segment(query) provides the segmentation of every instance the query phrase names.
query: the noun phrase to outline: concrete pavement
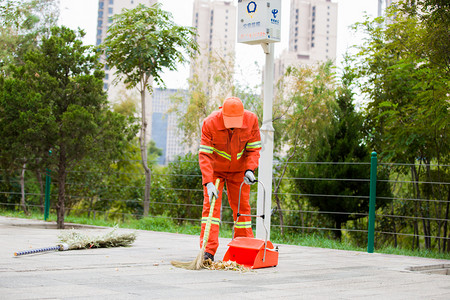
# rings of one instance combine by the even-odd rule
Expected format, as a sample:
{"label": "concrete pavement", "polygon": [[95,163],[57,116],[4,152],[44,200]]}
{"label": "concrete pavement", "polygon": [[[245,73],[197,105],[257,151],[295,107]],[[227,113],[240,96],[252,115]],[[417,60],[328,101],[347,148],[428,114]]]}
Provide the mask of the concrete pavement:
{"label": "concrete pavement", "polygon": [[[198,237],[186,235],[137,230],[137,238],[131,247],[60,251],[14,257],[14,252],[34,248],[53,246],[57,244],[59,232],[54,223],[5,217],[0,217],[0,299],[210,299],[259,299],[263,298],[284,299],[450,299],[450,277],[432,272],[448,273],[450,260],[442,260],[326,249],[286,245],[279,245],[279,265],[274,268],[259,269],[243,273],[231,271],[213,271],[207,270],[193,271],[176,268],[169,264],[171,260],[192,261],[198,253]],[[105,233],[112,229],[104,227],[77,226],[76,230],[96,235]],[[228,239],[222,239],[216,258],[221,259],[227,249]],[[128,229],[119,229],[124,233]]]}

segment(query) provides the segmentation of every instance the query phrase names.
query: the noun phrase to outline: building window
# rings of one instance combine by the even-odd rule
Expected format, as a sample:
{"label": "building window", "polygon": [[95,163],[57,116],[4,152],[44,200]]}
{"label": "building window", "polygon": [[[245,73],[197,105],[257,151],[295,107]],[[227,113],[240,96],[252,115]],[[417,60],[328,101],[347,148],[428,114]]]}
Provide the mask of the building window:
{"label": "building window", "polygon": [[98,27],[100,27],[101,28],[103,24],[103,22],[104,21],[100,20],[98,22]]}
{"label": "building window", "polygon": [[104,3],[105,2],[101,1],[99,3],[99,9],[103,9],[104,7]]}
{"label": "building window", "polygon": [[103,11],[99,11],[98,14],[98,18],[101,19],[103,18]]}
{"label": "building window", "polygon": [[114,0],[109,0],[109,4],[114,4]]}
{"label": "building window", "polygon": [[97,41],[97,45],[100,45],[102,43],[102,39],[100,38],[98,38]]}
{"label": "building window", "polygon": [[109,9],[108,7],[108,12],[109,14],[113,14],[113,9],[111,6]]}
{"label": "building window", "polygon": [[314,47],[314,43],[311,43],[311,47]]}
{"label": "building window", "polygon": [[102,34],[102,30],[100,29],[98,29],[97,34],[99,36],[103,35]]}
{"label": "building window", "polygon": [[108,84],[106,83],[104,83],[104,90],[107,90],[108,88]]}

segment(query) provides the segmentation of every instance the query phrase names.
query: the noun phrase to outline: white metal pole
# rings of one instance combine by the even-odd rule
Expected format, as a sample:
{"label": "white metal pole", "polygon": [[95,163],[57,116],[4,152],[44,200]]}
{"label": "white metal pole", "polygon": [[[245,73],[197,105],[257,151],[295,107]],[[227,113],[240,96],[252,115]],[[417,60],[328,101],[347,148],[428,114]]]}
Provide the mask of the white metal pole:
{"label": "white metal pole", "polygon": [[266,239],[266,234],[265,227],[268,231],[267,234],[267,238],[270,239],[270,220],[272,193],[272,180],[273,158],[274,129],[272,123],[273,89],[274,65],[274,44],[272,43],[265,44],[261,44],[266,55],[265,60],[264,83],[263,121],[260,130],[261,133],[262,147],[259,166],[258,179],[265,185],[265,198],[261,185],[258,185],[257,202],[257,214],[260,215],[264,214],[264,225],[262,218],[257,218],[256,225],[256,237],[262,239]]}

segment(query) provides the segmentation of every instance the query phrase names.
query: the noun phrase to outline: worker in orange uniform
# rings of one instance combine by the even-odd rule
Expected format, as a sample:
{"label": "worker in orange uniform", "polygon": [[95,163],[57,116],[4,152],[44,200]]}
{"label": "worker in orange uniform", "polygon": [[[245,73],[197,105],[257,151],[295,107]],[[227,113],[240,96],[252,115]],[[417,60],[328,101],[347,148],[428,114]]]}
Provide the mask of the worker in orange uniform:
{"label": "worker in orange uniform", "polygon": [[[219,233],[220,214],[223,188],[226,182],[229,203],[233,211],[233,217],[236,222],[239,197],[239,190],[243,180],[246,184],[242,185],[239,213],[244,214],[252,214],[249,202],[250,185],[257,183],[254,171],[258,166],[261,147],[261,141],[257,115],[244,109],[242,101],[236,97],[230,97],[225,100],[221,109],[210,114],[203,122],[200,148],[199,153],[199,162],[202,174],[202,183],[204,187],[204,196],[200,242],[201,248],[207,219],[210,209],[210,201],[213,195],[217,198],[213,213],[209,238],[205,250],[204,259],[214,260],[214,256],[219,245],[218,237]],[[241,216],[235,226],[234,237],[254,237],[251,225],[251,217]],[[213,183],[220,177],[220,183],[218,191]]]}

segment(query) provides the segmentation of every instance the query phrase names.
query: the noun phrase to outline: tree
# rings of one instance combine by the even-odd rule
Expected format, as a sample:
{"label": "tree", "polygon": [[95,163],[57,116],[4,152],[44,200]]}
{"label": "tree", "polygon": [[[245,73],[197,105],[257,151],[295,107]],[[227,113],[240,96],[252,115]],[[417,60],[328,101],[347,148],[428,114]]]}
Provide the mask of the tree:
{"label": "tree", "polygon": [[50,28],[55,25],[59,15],[58,4],[56,0],[24,0],[20,1],[0,0],[0,70],[7,73],[7,67],[11,64],[18,65],[24,63],[23,58],[26,52],[31,49],[36,47],[41,38],[50,34]]}
{"label": "tree", "polygon": [[[82,46],[83,31],[78,34],[65,27],[53,27],[51,37],[42,39],[42,45],[25,56],[25,65],[15,69],[11,80],[18,88],[11,90],[10,97],[18,99],[12,103],[3,102],[2,110],[6,112],[4,116],[8,118],[16,117],[25,120],[22,127],[25,137],[19,136],[13,149],[17,149],[18,145],[29,146],[30,153],[38,153],[40,162],[56,170],[56,181],[58,185],[57,220],[58,228],[64,228],[65,205],[66,199],[65,186],[68,172],[85,158],[89,156],[106,161],[116,157],[136,132],[125,117],[109,110],[103,88],[102,79],[104,75],[96,53],[91,46]],[[29,93],[34,96],[24,103],[18,92]],[[48,150],[52,150],[52,155],[48,156]],[[26,154],[19,152],[19,158]],[[8,134],[16,134],[13,130]]]}
{"label": "tree", "polygon": [[[450,159],[449,117],[450,109],[448,98],[449,68],[448,36],[449,26],[449,4],[443,1],[417,1],[417,6],[412,6],[407,3],[398,8],[391,8],[388,17],[389,22],[379,27],[385,21],[382,17],[355,25],[357,29],[364,31],[369,36],[361,47],[358,56],[359,60],[355,65],[359,66],[358,75],[362,83],[360,88],[370,99],[366,108],[367,127],[371,136],[370,143],[384,161],[406,162],[410,165],[402,167],[399,172],[410,172],[414,186],[414,198],[419,199],[425,194],[432,195],[437,199],[444,199],[444,193],[450,194],[443,186],[436,186],[434,193],[425,193],[418,183],[421,176],[426,176],[428,182],[431,177],[443,178],[447,177],[444,170],[438,168],[438,174],[432,174],[430,165],[434,160],[438,165],[448,163]],[[432,211],[429,207],[429,203],[424,204],[417,202],[414,205],[414,214],[423,218],[422,227],[426,236],[425,247],[430,248],[432,227],[429,221]],[[434,211],[440,212],[435,218],[448,219],[448,209],[443,217],[440,213],[443,209],[437,203]],[[414,233],[418,235],[419,223],[414,219]],[[415,240],[419,246],[419,237]]]}
{"label": "tree", "polygon": [[[321,211],[336,212],[325,216],[333,221],[336,229],[333,234],[340,240],[342,224],[350,220],[356,220],[366,217],[369,207],[369,183],[363,184],[359,180],[370,177],[370,168],[362,164],[370,161],[370,150],[365,142],[364,120],[362,114],[354,110],[352,87],[356,76],[347,61],[341,79],[342,86],[338,89],[336,98],[337,106],[332,106],[328,127],[324,134],[318,132],[315,138],[315,143],[310,145],[308,150],[300,157],[309,162],[328,162],[332,164],[301,164],[291,170],[292,175],[296,178],[326,178],[331,180],[295,180],[296,185],[302,193],[316,196],[308,197],[309,203]],[[381,181],[377,185],[377,196],[389,196],[389,185]],[[376,203],[378,208],[384,207],[388,201],[378,198]],[[386,179],[386,175],[379,171],[378,179]]]}
{"label": "tree", "polygon": [[0,116],[0,164],[3,170],[11,175],[18,169],[22,169],[20,178],[22,194],[20,203],[24,213],[27,213],[24,192],[24,173],[27,168],[34,169],[38,169],[46,147],[40,138],[40,134],[48,124],[45,118],[39,119],[35,117],[33,112],[40,111],[43,113],[48,111],[41,100],[42,98],[40,94],[34,90],[30,90],[30,86],[25,80],[17,79],[26,77],[23,71],[16,70],[16,78],[0,76],[0,111],[2,112]]}
{"label": "tree", "polygon": [[[26,52],[36,47],[43,36],[48,36],[50,32],[50,27],[55,24],[59,13],[56,1],[52,0],[32,0],[16,1],[0,0],[0,74],[10,74],[11,65],[17,66],[24,64],[24,56]],[[29,162],[25,162],[22,156],[22,161],[17,161],[8,160],[7,149],[2,149],[0,153],[3,157],[2,162],[3,169],[5,170],[14,165],[18,168],[22,169],[20,177],[21,187],[21,206],[26,214],[27,210],[25,203],[25,189],[24,185],[25,179],[25,171]],[[25,123],[17,124],[16,119],[12,120],[16,126],[11,129],[15,130]],[[36,174],[39,181],[41,178],[40,170],[36,169]],[[14,84],[7,82],[6,85],[13,89]],[[27,99],[29,95],[22,95]],[[19,136],[25,132],[18,132]],[[4,97],[8,98],[7,93]],[[43,188],[40,193],[43,194]],[[8,163],[7,167],[4,163]],[[10,100],[15,102],[15,99]]]}
{"label": "tree", "polygon": [[142,164],[146,175],[144,202],[144,215],[148,215],[151,184],[151,170],[148,165],[147,150],[147,127],[151,120],[147,121],[146,112],[146,91],[152,91],[152,80],[159,84],[164,85],[160,75],[164,69],[175,70],[178,63],[185,63],[187,59],[182,51],[186,51],[191,58],[197,50],[198,46],[194,38],[195,34],[194,28],[179,26],[172,21],[172,15],[161,9],[161,4],[156,4],[149,8],[141,4],[130,10],[125,9],[123,13],[113,16],[113,23],[108,30],[108,36],[102,45],[107,63],[110,67],[116,68],[116,80],[124,82],[129,88],[137,88],[141,96],[141,103],[142,115],[140,133],[140,144]]}
{"label": "tree", "polygon": [[332,72],[332,65],[330,61],[320,65],[301,68],[303,67],[290,66],[287,70],[283,80],[280,82],[278,90],[280,93],[274,107],[274,125],[276,134],[275,136],[274,147],[276,159],[280,161],[278,182],[274,182],[274,190],[281,226],[283,228],[282,201],[279,197],[278,192],[281,188],[283,178],[286,174],[290,162],[294,159],[301,160],[301,157],[316,145],[316,139],[325,134],[328,129],[329,116],[331,112],[331,106],[335,105],[334,98],[334,75]]}

